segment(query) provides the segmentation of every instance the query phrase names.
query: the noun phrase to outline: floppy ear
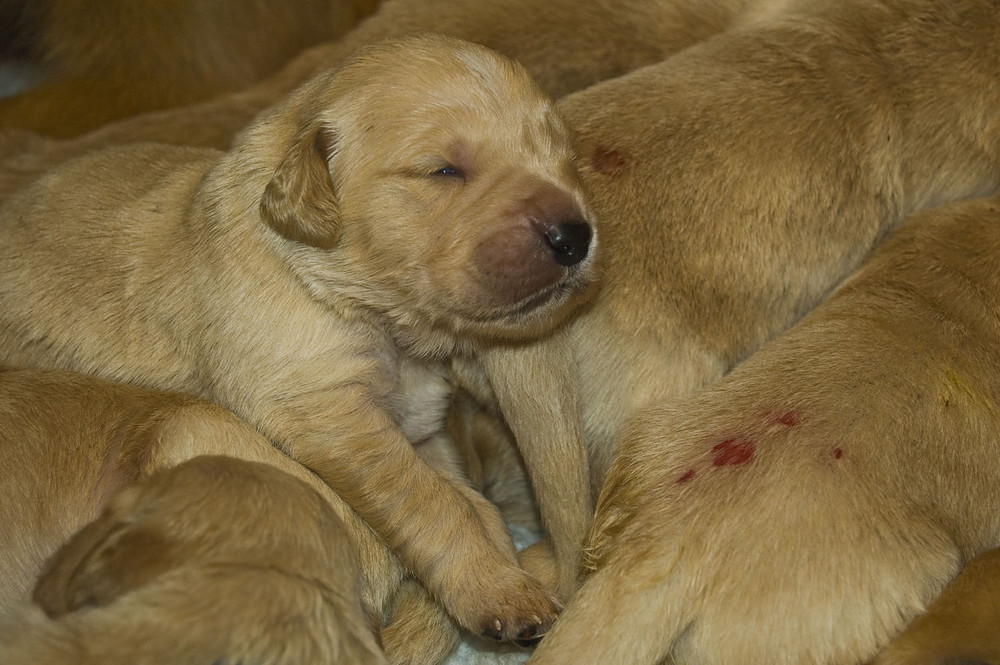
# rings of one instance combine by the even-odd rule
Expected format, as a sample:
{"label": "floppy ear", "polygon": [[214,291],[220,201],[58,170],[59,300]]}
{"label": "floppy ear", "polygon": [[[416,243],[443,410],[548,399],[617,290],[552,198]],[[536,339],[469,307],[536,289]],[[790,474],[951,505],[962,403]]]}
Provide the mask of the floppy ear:
{"label": "floppy ear", "polygon": [[104,606],[122,595],[142,586],[169,568],[172,560],[169,544],[158,532],[105,516],[86,526],[59,550],[47,564],[34,589],[33,599],[50,617],[57,617],[85,606]]}
{"label": "floppy ear", "polygon": [[340,217],[335,193],[328,166],[335,138],[331,129],[320,128],[299,135],[282,161],[264,191],[260,207],[263,220],[279,234],[291,240],[328,250],[335,246],[339,237]]}

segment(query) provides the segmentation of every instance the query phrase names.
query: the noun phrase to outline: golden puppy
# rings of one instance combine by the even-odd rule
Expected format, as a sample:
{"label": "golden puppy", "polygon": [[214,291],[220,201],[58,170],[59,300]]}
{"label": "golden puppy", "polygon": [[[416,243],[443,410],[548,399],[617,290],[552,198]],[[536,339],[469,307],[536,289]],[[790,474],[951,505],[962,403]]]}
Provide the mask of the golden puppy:
{"label": "golden puppy", "polygon": [[822,300],[904,216],[935,203],[994,192],[1000,182],[1000,89],[1000,44],[993,2],[970,0],[959,14],[931,0],[899,0],[878,4],[841,0],[836,3],[789,3],[780,11],[748,17],[742,28],[719,35],[654,65],[562,98],[557,105],[576,134],[582,176],[596,217],[602,221],[602,276],[600,293],[561,333],[519,348],[495,348],[483,356],[496,397],[523,451],[547,450],[559,460],[578,438],[580,425],[552,414],[582,414],[582,432],[589,448],[593,487],[599,489],[624,418],[644,406],[688,394],[716,381],[768,339],[781,332]]}
{"label": "golden puppy", "polygon": [[[742,17],[743,28],[706,41],[662,63],[565,97],[558,105],[577,134],[583,177],[602,227],[605,276],[599,296],[567,328],[572,362],[540,345],[490,354],[493,378],[514,377],[499,390],[508,413],[531,413],[511,406],[510,397],[532,400],[535,394],[572,395],[540,377],[539,368],[575,366],[595,488],[600,486],[623,418],[642,406],[689,393],[715,380],[815,305],[903,216],[939,202],[995,192],[1000,178],[1000,113],[998,26],[992,2],[964,2],[960,14],[934,2],[894,2],[877,6],[862,2],[791,3],[770,13],[765,8]],[[551,443],[567,439],[552,432],[561,423],[548,412],[512,425],[523,445],[532,435]],[[766,631],[800,626],[777,612],[760,625]],[[566,404],[553,412],[574,413]]]}
{"label": "golden puppy", "polygon": [[484,508],[420,461],[412,446],[430,433],[404,431],[400,421],[407,411],[440,408],[437,429],[443,428],[445,402],[427,404],[423,393],[403,395],[401,374],[419,370],[434,376],[433,362],[499,339],[515,339],[543,333],[562,318],[584,290],[592,273],[592,236],[566,130],[553,107],[517,65],[483,48],[451,39],[422,37],[366,49],[342,68],[313,80],[250,127],[230,153],[147,145],[108,150],[68,163],[8,198],[0,209],[0,363],[66,367],[120,380],[207,396],[237,413],[328,482],[369,523],[464,627],[499,639],[526,638],[545,630],[556,614],[556,602],[517,566],[507,535],[484,523]]}
{"label": "golden puppy", "polygon": [[[352,554],[362,564],[356,574],[343,575],[343,564],[320,557],[339,578],[338,588],[349,589],[357,575],[363,611],[381,624],[381,639],[390,663],[437,663],[449,654],[459,638],[422,587],[404,578],[397,559],[347,505],[313,473],[284,455],[252,428],[222,408],[189,396],[106,382],[77,373],[46,370],[13,370],[0,373],[0,442],[4,458],[0,470],[0,493],[9,499],[0,506],[0,520],[5,527],[0,534],[0,603],[8,608],[3,630],[12,638],[0,640],[25,663],[62,654],[64,663],[72,649],[93,646],[114,637],[129,624],[131,614],[114,611],[88,615],[96,621],[68,616],[56,625],[43,619],[36,609],[24,608],[45,561],[74,533],[98,516],[108,498],[122,486],[201,455],[222,455],[271,466],[304,482],[323,497],[340,522],[331,528],[339,532],[346,528]],[[271,526],[268,512],[258,511],[254,518],[261,529],[249,530],[225,542],[224,546],[261,550],[266,543],[256,542],[262,535],[289,529],[298,540],[303,562],[318,549],[309,545],[327,536],[314,532],[316,520],[285,518]],[[145,606],[150,613],[188,587],[184,584],[145,591],[128,605],[141,615]],[[229,495],[220,488],[219,500],[204,507],[203,522],[226,520],[245,500],[225,509]],[[183,612],[164,624],[183,632],[198,616]],[[227,635],[245,631],[249,624],[232,613]],[[125,658],[137,644],[132,640],[115,651]],[[242,605],[234,596],[223,596],[217,602]],[[216,551],[223,550],[223,544],[209,544]],[[193,635],[187,643],[196,646]]]}
{"label": "golden puppy", "polygon": [[202,456],[118,489],[98,518],[73,537],[50,560],[35,589],[34,599],[52,620],[28,612],[0,624],[0,660],[7,664],[86,663],[268,662],[277,664],[386,663],[360,601],[357,552],[331,506],[305,483],[271,466],[218,456]]}
{"label": "golden puppy", "polygon": [[[29,135],[0,135],[0,154],[7,156],[0,171],[0,197],[6,196],[66,159],[103,146],[145,140],[174,144],[228,147],[233,134],[265,106],[272,103],[308,77],[342,60],[359,48],[384,38],[424,31],[439,31],[487,44],[518,59],[549,93],[562,94],[659,60],[730,26],[745,8],[765,4],[769,1],[721,0],[664,3],[660,0],[601,1],[589,3],[585,13],[574,0],[555,0],[526,9],[522,0],[503,0],[487,3],[471,0],[450,1],[398,0],[382,6],[377,14],[341,40],[309,50],[281,73],[245,92],[189,108],[148,115],[114,125],[73,142],[45,142]],[[553,533],[561,568],[560,596],[567,599],[576,586],[579,550],[592,508],[584,454],[576,423],[562,424],[557,437],[539,436],[540,445],[527,452],[533,457],[531,464],[561,471],[544,483],[535,485],[544,524]],[[544,385],[534,376],[531,394],[565,392],[561,376]],[[546,407],[519,427],[531,429],[539,418],[560,424]],[[553,405],[553,411],[570,415],[578,409],[572,398],[564,405]],[[501,393],[509,383],[522,390],[523,382],[501,382]]]}
{"label": "golden puppy", "polygon": [[3,453],[0,481],[3,495],[12,499],[0,504],[2,531],[0,598],[8,600],[28,597],[46,559],[84,525],[98,516],[109,496],[124,484],[145,478],[158,470],[171,467],[199,455],[225,455],[272,466],[309,484],[325,498],[348,528],[366,562],[363,571],[378,575],[363,578],[368,609],[378,610],[400,578],[391,557],[341,499],[323,481],[279,451],[248,425],[222,408],[186,395],[156,391],[103,381],[77,373],[51,370],[4,370],[0,372],[0,431]]}
{"label": "golden puppy", "polygon": [[[582,15],[557,2],[547,6],[537,26],[554,27],[550,35],[537,32],[523,20],[458,6],[440,26],[468,36],[491,35],[494,42],[530,64],[549,90],[562,91],[659,58],[729,26],[738,27],[694,45],[661,63],[566,96],[558,105],[576,131],[584,181],[608,243],[602,291],[563,334],[529,345],[498,347],[484,358],[491,378],[478,396],[498,401],[530,467],[549,470],[532,479],[544,525],[552,533],[560,568],[560,594],[566,599],[575,587],[579,550],[590,512],[582,437],[590,447],[593,487],[598,488],[624,417],[646,404],[692,392],[714,381],[820,301],[903,216],[937,202],[991,193],[1000,179],[1000,148],[994,127],[1000,102],[996,82],[1000,64],[994,6],[986,0],[962,0],[961,12],[929,0],[894,0],[878,5],[850,0],[828,3],[780,2],[598,4]],[[280,76],[245,93],[179,114],[160,114],[98,132],[81,143],[41,145],[20,137],[32,150],[0,175],[0,191],[18,187],[40,167],[90,146],[139,134],[163,140],[225,141],[234,124],[328,57],[336,59],[375,35],[423,25],[415,4],[401,0],[387,5],[341,43],[309,52]],[[574,30],[590,41],[598,57],[584,55]],[[563,43],[569,45],[558,60],[552,52]],[[649,46],[655,34],[663,50]]]}
{"label": "golden puppy", "polygon": [[930,665],[946,663],[974,665],[1000,662],[1000,550],[992,550],[971,560],[959,575],[929,607],[924,615],[919,616],[879,656],[872,665]]}
{"label": "golden puppy", "polygon": [[592,574],[530,661],[534,663],[659,663],[670,654],[679,663],[851,664],[865,662],[939,593],[967,560],[1000,544],[1000,361],[1000,198],[955,204],[916,215],[891,236],[832,297],[785,334],[763,348],[715,386],[692,398],[643,410],[630,421],[600,497],[589,549]]}
{"label": "golden puppy", "polygon": [[5,28],[21,28],[7,38],[30,42],[48,71],[43,84],[0,102],[0,127],[17,127],[63,137],[74,136],[114,120],[147,111],[185,105],[245,87],[273,73],[305,47],[341,36],[375,8],[377,0],[299,0],[277,3],[260,0],[108,0],[97,4],[78,0],[8,0],[0,15],[8,24]]}

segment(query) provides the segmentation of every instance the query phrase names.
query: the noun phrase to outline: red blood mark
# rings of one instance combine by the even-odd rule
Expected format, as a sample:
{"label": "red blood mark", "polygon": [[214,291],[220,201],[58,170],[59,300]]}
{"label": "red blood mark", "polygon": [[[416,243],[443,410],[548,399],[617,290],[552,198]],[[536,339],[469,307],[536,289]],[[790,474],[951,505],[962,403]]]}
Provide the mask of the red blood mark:
{"label": "red blood mark", "polygon": [[728,439],[719,444],[714,446],[712,450],[716,455],[713,461],[713,465],[717,467],[728,466],[735,466],[748,463],[752,458],[755,452],[756,447],[753,441],[742,437],[735,437],[737,438]]}
{"label": "red blood mark", "polygon": [[604,175],[610,176],[618,174],[628,166],[628,160],[624,154],[618,150],[599,145],[595,149],[592,159],[592,164],[595,170]]}
{"label": "red blood mark", "polygon": [[792,411],[782,414],[775,422],[788,427],[792,427],[800,423],[801,417],[797,412]]}
{"label": "red blood mark", "polygon": [[690,469],[677,480],[677,484],[684,484],[688,482],[694,478],[697,472],[693,469]]}
{"label": "red blood mark", "polygon": [[833,455],[835,459],[841,459],[843,455],[843,450],[840,448],[837,448],[833,449]]}
{"label": "red blood mark", "polygon": [[781,425],[789,428],[798,425],[801,421],[801,414],[795,411],[780,412],[776,411],[770,411],[765,414],[768,424],[773,425]]}

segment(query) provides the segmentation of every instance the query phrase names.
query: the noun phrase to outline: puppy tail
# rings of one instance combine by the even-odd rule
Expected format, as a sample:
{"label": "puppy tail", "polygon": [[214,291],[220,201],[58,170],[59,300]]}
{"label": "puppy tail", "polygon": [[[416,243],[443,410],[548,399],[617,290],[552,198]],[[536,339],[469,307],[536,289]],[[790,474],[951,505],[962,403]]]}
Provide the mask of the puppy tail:
{"label": "puppy tail", "polygon": [[678,577],[662,570],[662,558],[644,557],[646,563],[636,558],[611,560],[584,582],[582,587],[529,660],[529,665],[606,665],[610,663],[627,663],[631,665],[655,665],[665,659],[674,643],[690,623],[691,609],[687,599],[693,596]]}

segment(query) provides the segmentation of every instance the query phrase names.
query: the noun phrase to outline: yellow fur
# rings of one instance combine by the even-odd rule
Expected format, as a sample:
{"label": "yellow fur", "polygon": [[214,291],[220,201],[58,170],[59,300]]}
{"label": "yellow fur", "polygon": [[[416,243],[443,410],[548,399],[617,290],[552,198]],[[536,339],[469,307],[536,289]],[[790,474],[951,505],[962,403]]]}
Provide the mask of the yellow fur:
{"label": "yellow fur", "polygon": [[[443,38],[419,37],[366,49],[337,71],[321,74],[246,130],[230,153],[147,144],[97,151],[53,170],[5,200],[0,210],[4,241],[0,256],[0,363],[70,368],[114,379],[206,396],[237,413],[329,483],[369,523],[464,627],[505,640],[542,633],[555,617],[557,602],[518,566],[496,510],[420,460],[399,424],[407,397],[398,393],[407,359],[436,362],[502,339],[521,339],[547,331],[573,308],[592,277],[593,240],[566,130],[550,102],[514,63],[478,46]],[[436,421],[444,428],[444,403]]]}
{"label": "yellow fur", "polygon": [[[995,463],[1000,435],[997,409],[1000,326],[996,316],[1000,269],[1000,201],[987,199],[945,206],[916,215],[899,228],[830,299],[706,391],[688,399],[649,407],[632,417],[602,491],[589,547],[594,571],[532,659],[531,663],[657,663],[669,655],[681,663],[851,664],[865,662],[940,592],[968,559],[1000,544],[1000,480]],[[943,399],[938,389],[943,378],[958,375],[968,391]],[[615,639],[583,641],[603,630]]]}

